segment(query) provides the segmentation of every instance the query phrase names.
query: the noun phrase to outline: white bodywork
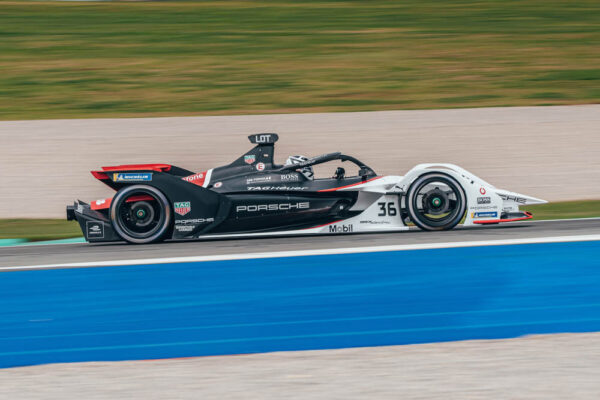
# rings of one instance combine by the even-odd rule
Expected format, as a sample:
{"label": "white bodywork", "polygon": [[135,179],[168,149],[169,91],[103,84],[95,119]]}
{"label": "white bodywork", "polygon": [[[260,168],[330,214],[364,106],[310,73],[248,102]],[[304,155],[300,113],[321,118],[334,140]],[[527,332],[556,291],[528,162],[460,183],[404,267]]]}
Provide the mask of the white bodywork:
{"label": "white bodywork", "polygon": [[[405,176],[381,176],[360,184],[338,189],[337,190],[359,191],[359,196],[352,209],[365,210],[361,213],[351,218],[311,228],[304,229],[263,233],[243,234],[206,235],[202,238],[225,237],[272,236],[310,234],[327,234],[344,233],[400,231],[410,229],[401,218],[401,200],[407,192],[412,182],[424,174],[435,172],[440,172],[449,175],[457,180],[464,190],[467,198],[466,215],[463,226],[475,225],[474,221],[481,220],[499,219],[502,212],[518,212],[521,205],[542,204],[548,201],[497,188],[482,179],[454,164],[442,164],[420,164],[412,168]],[[396,210],[395,214],[391,212],[383,212],[382,205],[389,211]],[[484,205],[479,201],[482,197],[486,197]]]}

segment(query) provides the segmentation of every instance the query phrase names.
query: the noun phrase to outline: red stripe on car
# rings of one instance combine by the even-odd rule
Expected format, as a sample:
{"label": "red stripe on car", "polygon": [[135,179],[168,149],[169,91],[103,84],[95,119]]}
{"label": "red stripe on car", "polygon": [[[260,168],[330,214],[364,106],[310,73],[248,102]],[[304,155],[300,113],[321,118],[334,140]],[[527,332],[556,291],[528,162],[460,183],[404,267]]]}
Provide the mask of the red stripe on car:
{"label": "red stripe on car", "polygon": [[151,171],[162,172],[169,171],[172,166],[167,164],[132,164],[130,165],[108,166],[103,166],[102,169],[104,171],[111,171],[109,172],[118,171]]}
{"label": "red stripe on car", "polygon": [[184,180],[199,186],[203,186],[204,183],[206,179],[207,173],[209,171],[205,171],[200,173],[195,174],[182,178]]}
{"label": "red stripe on car", "polygon": [[[102,199],[91,202],[90,208],[93,210],[100,210],[109,208],[113,198],[105,198],[107,199]],[[152,196],[148,195],[139,195],[135,196],[132,196],[126,199],[126,202],[129,203],[139,201],[151,201],[156,200]]]}
{"label": "red stripe on car", "polygon": [[382,176],[377,176],[379,177],[372,178],[368,180],[340,187],[327,189],[320,190],[317,192],[325,192],[336,191],[342,189],[356,186],[364,184],[378,179],[382,178]]}
{"label": "red stripe on car", "polygon": [[493,224],[505,222],[512,222],[516,221],[527,220],[533,218],[532,214],[528,212],[525,212],[526,216],[524,217],[513,218],[507,219],[487,220],[481,220],[473,221],[474,224]]}

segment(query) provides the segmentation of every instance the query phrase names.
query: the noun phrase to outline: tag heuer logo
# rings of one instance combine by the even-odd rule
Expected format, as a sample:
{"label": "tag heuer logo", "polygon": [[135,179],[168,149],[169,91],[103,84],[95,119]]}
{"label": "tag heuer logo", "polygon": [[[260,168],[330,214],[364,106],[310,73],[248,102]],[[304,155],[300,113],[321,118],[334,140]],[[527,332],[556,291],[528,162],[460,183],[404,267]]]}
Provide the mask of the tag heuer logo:
{"label": "tag heuer logo", "polygon": [[244,158],[245,163],[250,164],[254,163],[256,160],[256,156],[254,155],[245,155]]}
{"label": "tag heuer logo", "polygon": [[175,202],[174,205],[174,209],[176,213],[182,216],[186,215],[187,214],[191,211],[191,203],[189,202]]}

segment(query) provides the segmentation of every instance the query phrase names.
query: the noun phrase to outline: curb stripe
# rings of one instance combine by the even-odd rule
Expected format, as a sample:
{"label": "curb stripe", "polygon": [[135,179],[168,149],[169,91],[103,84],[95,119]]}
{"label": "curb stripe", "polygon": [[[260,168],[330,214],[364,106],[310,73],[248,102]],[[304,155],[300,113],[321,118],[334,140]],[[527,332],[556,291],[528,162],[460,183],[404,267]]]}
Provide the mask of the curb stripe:
{"label": "curb stripe", "polygon": [[24,266],[0,267],[0,271],[13,271],[37,269],[73,268],[84,267],[100,267],[138,265],[147,264],[161,264],[216,261],[254,259],[326,255],[397,251],[422,250],[469,247],[509,245],[569,242],[600,241],[600,234],[593,235],[564,236],[550,237],[509,239],[497,240],[415,244],[405,245],[373,246],[365,247],[320,249],[254,253],[247,253],[220,255],[159,258],[105,261]]}

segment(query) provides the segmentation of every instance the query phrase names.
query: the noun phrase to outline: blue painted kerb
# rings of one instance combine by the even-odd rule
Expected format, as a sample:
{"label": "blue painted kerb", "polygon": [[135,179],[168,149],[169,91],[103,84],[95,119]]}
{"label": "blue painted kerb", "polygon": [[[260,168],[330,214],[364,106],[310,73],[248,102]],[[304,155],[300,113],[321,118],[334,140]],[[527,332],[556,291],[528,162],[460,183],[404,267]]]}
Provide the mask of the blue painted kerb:
{"label": "blue painted kerb", "polygon": [[461,248],[190,263],[10,272],[0,273],[0,367],[58,362],[141,359],[402,344],[471,339],[503,338],[540,333],[600,331],[600,242],[585,242]]}

